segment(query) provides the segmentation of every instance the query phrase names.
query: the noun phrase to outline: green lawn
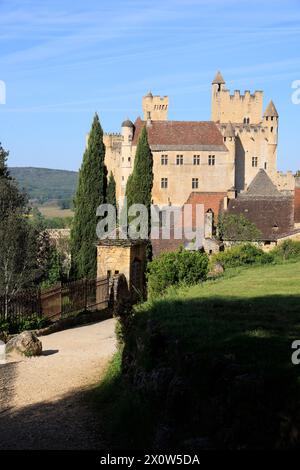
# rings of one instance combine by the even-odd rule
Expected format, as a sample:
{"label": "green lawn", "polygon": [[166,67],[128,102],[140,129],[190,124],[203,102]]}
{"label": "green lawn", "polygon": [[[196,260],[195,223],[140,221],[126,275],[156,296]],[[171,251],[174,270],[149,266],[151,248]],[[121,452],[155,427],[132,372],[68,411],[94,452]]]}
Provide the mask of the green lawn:
{"label": "green lawn", "polygon": [[[171,289],[164,297],[138,306],[125,340],[122,363],[122,373],[119,355],[115,360],[104,385],[98,389],[103,414],[108,409],[111,420],[109,426],[117,447],[123,444],[141,447],[153,444],[161,426],[170,427],[172,436],[169,444],[179,446],[188,439],[208,437],[213,447],[222,448],[300,447],[300,368],[291,363],[292,341],[300,338],[300,262],[277,265],[228,270],[224,277],[188,288]],[[157,395],[157,385],[152,383],[154,377],[160,377],[160,371],[171,371],[171,377],[166,380],[167,384]],[[184,384],[182,391],[176,389],[178,380]],[[122,431],[118,426],[122,421]],[[138,383],[143,376],[142,385]]]}

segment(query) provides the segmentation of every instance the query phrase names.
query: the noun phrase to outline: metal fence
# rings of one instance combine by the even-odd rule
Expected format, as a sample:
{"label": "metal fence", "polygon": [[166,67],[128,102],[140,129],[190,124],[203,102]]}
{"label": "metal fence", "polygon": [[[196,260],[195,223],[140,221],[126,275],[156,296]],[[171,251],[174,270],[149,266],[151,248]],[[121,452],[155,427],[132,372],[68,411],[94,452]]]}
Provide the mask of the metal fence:
{"label": "metal fence", "polygon": [[13,327],[17,327],[26,321],[30,321],[42,317],[51,321],[55,321],[75,314],[78,312],[86,310],[91,311],[104,309],[108,307],[110,287],[110,283],[108,278],[99,278],[97,279],[86,279],[68,282],[59,284],[49,289],[41,291],[40,289],[29,289],[22,291],[12,298],[7,302],[5,296],[0,296],[0,323],[7,323]]}

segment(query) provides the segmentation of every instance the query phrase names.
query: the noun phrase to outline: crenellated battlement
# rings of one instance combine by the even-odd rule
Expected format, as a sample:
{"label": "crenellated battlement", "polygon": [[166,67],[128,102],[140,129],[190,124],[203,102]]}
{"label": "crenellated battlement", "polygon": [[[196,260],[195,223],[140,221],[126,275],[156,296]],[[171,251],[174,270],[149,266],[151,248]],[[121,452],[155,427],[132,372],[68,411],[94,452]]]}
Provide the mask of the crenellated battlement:
{"label": "crenellated battlement", "polygon": [[252,94],[249,90],[245,90],[244,95],[243,93],[242,95],[240,90],[235,90],[233,94],[230,94],[230,90],[225,89],[227,90],[222,90],[221,93],[225,93],[228,94],[231,101],[238,100],[242,100],[240,101],[247,100],[245,101],[249,100],[256,101],[254,100],[260,99],[263,94],[263,91],[257,90],[253,93]]}
{"label": "crenellated battlement", "polygon": [[295,189],[295,177],[292,171],[283,172],[281,171],[276,171],[271,174],[271,177],[273,181],[276,185],[280,191],[294,191]]}
{"label": "crenellated battlement", "polygon": [[233,95],[225,86],[225,82],[217,83],[214,81],[212,85],[212,120],[216,122],[229,122],[251,124],[258,124],[262,122],[263,116],[263,93],[261,90],[257,90],[253,93],[246,89],[243,95],[240,90],[234,90]]}
{"label": "crenellated battlement", "polygon": [[120,133],[116,132],[106,132],[105,131],[104,136],[111,136],[122,137]]}
{"label": "crenellated battlement", "polygon": [[167,120],[168,116],[168,112],[169,100],[168,96],[164,96],[154,95],[150,92],[142,98],[142,105],[144,117],[145,122],[149,118],[152,120]]}

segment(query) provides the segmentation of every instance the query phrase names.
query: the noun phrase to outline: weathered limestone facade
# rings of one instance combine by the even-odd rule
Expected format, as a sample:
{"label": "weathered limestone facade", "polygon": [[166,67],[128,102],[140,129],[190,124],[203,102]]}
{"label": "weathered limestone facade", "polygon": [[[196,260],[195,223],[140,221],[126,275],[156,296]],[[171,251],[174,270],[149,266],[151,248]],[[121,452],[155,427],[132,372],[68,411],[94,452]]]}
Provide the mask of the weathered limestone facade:
{"label": "weathered limestone facade", "polygon": [[130,292],[133,293],[143,293],[145,283],[146,251],[146,243],[142,240],[132,240],[108,239],[106,240],[99,241],[97,248],[97,278],[107,277],[111,278],[116,275],[123,274],[126,278]]}
{"label": "weathered limestone facade", "polygon": [[154,168],[153,203],[161,207],[169,204],[182,206],[189,198],[192,192],[208,193],[219,193],[220,197],[229,191],[240,193],[246,190],[260,169],[264,169],[280,191],[291,192],[295,191],[295,179],[292,173],[283,174],[277,171],[277,148],[279,116],[272,100],[263,113],[263,91],[252,92],[246,91],[242,95],[238,89],[232,95],[226,88],[225,81],[219,71],[212,83],[212,121],[168,121],[169,100],[167,96],[153,96],[150,91],[142,100],[143,120],[138,117],[134,123],[127,119],[122,124],[120,134],[106,134],[104,139],[106,147],[106,164],[109,172],[112,171],[116,180],[117,199],[124,196],[128,177],[132,173],[139,134],[143,126],[147,127],[149,143],[153,154]]}

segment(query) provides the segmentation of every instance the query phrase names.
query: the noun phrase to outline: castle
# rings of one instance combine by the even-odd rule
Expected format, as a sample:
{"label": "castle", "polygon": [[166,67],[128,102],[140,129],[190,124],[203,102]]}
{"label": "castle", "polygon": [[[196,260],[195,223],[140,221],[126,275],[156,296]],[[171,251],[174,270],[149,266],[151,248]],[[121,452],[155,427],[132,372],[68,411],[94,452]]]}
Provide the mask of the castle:
{"label": "castle", "polygon": [[219,71],[212,83],[211,121],[168,121],[169,97],[153,96],[150,92],[142,99],[143,121],[139,116],[134,123],[128,119],[121,124],[121,133],[105,134],[104,141],[106,148],[106,164],[109,172],[112,171],[116,180],[117,198],[124,197],[128,177],[132,171],[139,134],[143,126],[146,125],[149,143],[153,154],[154,168],[153,203],[162,206],[169,204],[182,206],[193,192],[227,193],[229,189],[238,192],[245,191],[260,169],[264,169],[280,191],[294,191],[295,187],[294,177],[292,173],[283,174],[277,171],[277,150],[279,115],[272,100],[263,113],[263,91],[255,91],[252,95],[249,90],[242,94],[237,89],[232,95],[226,88],[225,81]]}
{"label": "castle", "polygon": [[[149,144],[152,150],[154,179],[152,194],[152,203],[160,208],[170,205],[182,207],[186,203],[203,204],[206,212],[211,211],[216,217],[220,211],[234,211],[238,205],[243,212],[247,212],[246,201],[253,201],[255,188],[261,188],[265,183],[271,194],[259,194],[257,201],[266,201],[261,207],[272,207],[269,217],[262,213],[262,227],[267,225],[265,238],[270,238],[269,234],[274,232],[274,237],[293,231],[295,222],[300,222],[299,217],[300,208],[294,204],[300,200],[299,185],[291,171],[284,174],[277,170],[277,152],[279,117],[276,107],[272,101],[263,110],[263,91],[252,92],[246,90],[243,95],[238,89],[232,95],[227,88],[222,75],[219,71],[211,84],[211,121],[168,121],[169,97],[154,96],[150,92],[142,98],[143,120],[140,116],[133,122],[127,119],[121,124],[121,133],[105,134],[104,141],[106,148],[106,163],[108,171],[112,171],[116,181],[117,200],[124,197],[128,178],[132,171],[140,132],[146,125]],[[257,202],[257,211],[250,210],[255,220],[255,212],[259,213],[259,203]],[[232,200],[237,200],[237,204],[233,204]],[[279,209],[279,199],[282,204]]]}

